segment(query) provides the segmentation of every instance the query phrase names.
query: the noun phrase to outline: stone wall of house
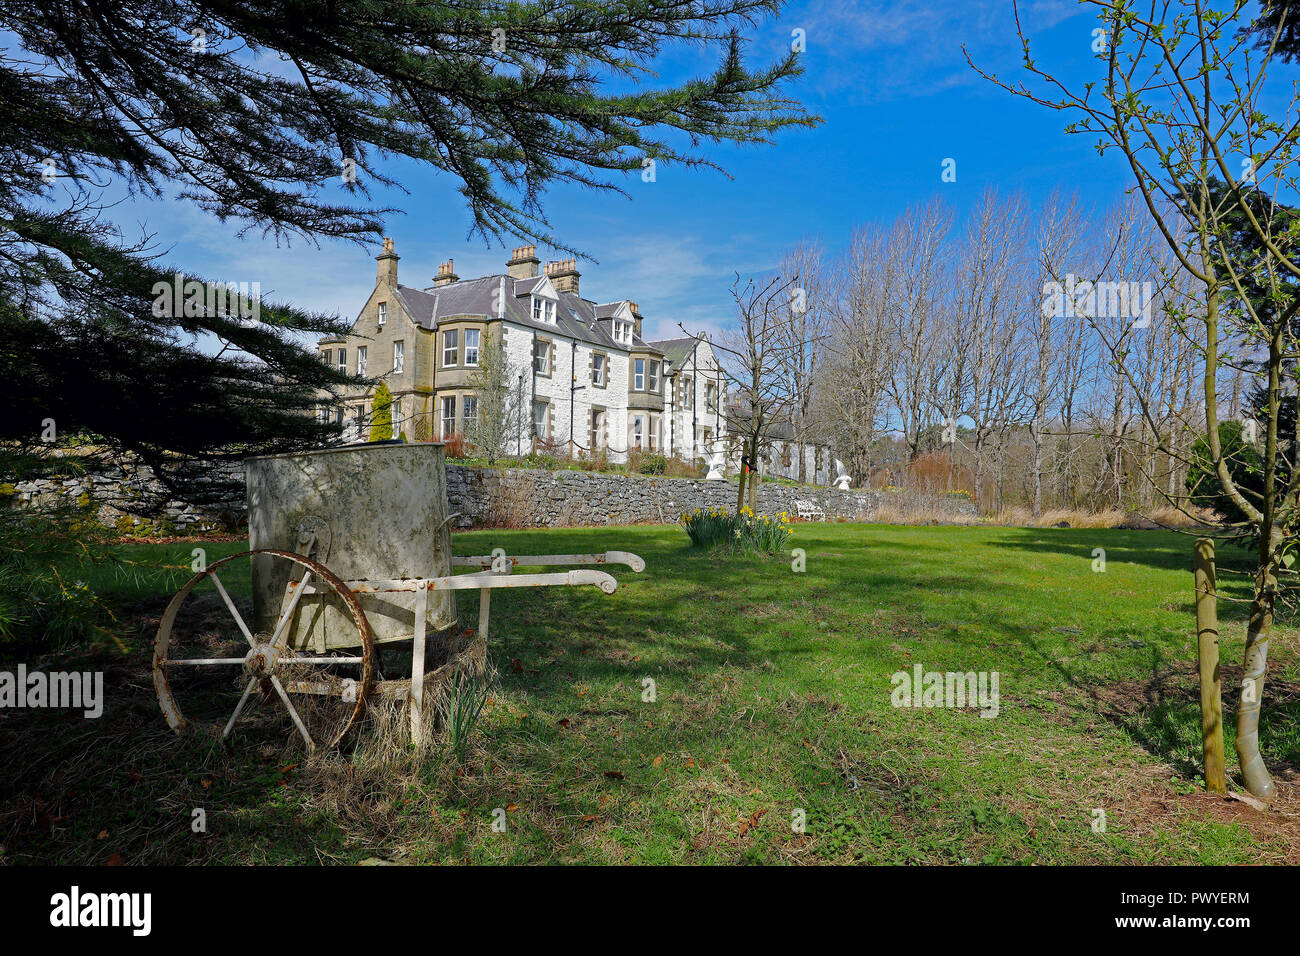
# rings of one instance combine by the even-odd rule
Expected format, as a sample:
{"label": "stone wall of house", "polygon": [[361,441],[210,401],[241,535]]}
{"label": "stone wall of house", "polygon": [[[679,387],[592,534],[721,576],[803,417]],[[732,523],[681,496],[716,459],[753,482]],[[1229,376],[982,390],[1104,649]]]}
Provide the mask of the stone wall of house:
{"label": "stone wall of house", "polygon": [[[675,523],[685,511],[714,506],[735,509],[735,482],[559,470],[473,468],[447,465],[448,496],[456,527],[467,528],[485,524],[516,527],[535,527]],[[99,523],[128,534],[163,534],[236,527],[246,519],[243,497],[200,508],[169,498],[146,465],[134,463],[109,473],[0,485],[0,502],[20,506],[74,506],[93,512]],[[758,508],[760,514],[797,513],[799,500],[811,502],[831,518],[871,522],[882,503],[897,493],[763,483],[760,488]],[[930,509],[957,519],[977,513],[967,499],[938,499]],[[226,466],[207,480],[242,480],[242,465]]]}

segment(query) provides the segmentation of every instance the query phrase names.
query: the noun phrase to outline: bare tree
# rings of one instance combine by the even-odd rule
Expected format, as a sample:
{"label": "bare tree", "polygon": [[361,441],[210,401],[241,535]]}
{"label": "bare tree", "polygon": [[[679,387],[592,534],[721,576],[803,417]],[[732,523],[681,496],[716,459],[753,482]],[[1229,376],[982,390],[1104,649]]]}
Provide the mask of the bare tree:
{"label": "bare tree", "polygon": [[499,333],[493,334],[490,330],[484,334],[478,357],[478,366],[470,381],[476,400],[476,414],[465,422],[465,438],[486,456],[490,465],[507,453],[510,444],[518,440],[518,424],[522,419],[524,397],[516,386],[518,369],[510,363]]}
{"label": "bare tree", "polygon": [[751,506],[756,510],[759,468],[770,442],[770,429],[774,423],[788,419],[794,404],[794,394],[785,373],[797,342],[788,329],[792,314],[789,297],[794,282],[788,277],[779,273],[761,279],[736,277],[730,289],[736,308],[735,324],[712,343],[720,354],[720,365],[737,398],[737,406],[729,416],[728,429],[741,440],[741,464],[737,495],[737,510],[744,506],[748,492]]}
{"label": "bare tree", "polygon": [[831,422],[858,484],[870,483],[873,448],[886,426],[886,385],[892,379],[896,356],[896,341],[890,333],[890,289],[898,264],[891,261],[888,234],[879,228],[862,228],[855,231],[845,258],[838,264],[828,373],[821,391],[825,420]]}
{"label": "bare tree", "polygon": [[780,353],[781,373],[785,376],[790,395],[789,419],[798,456],[798,480],[806,483],[806,448],[816,426],[813,414],[815,384],[822,371],[826,340],[831,327],[833,306],[822,244],[815,240],[803,240],[783,257],[778,271],[789,280],[788,316],[777,325],[776,331],[782,347]]}
{"label": "bare tree", "polygon": [[937,199],[907,210],[890,231],[888,258],[892,267],[886,278],[886,315],[889,329],[897,344],[897,359],[886,387],[899,418],[899,424],[911,458],[919,454],[922,435],[939,417],[941,398],[939,391],[949,357],[943,347],[951,307],[948,299],[950,272],[944,267],[948,257],[946,244],[952,225],[950,214]]}
{"label": "bare tree", "polygon": [[[969,358],[969,395],[961,411],[971,420],[975,479],[973,491],[976,505],[983,505],[983,484],[987,471],[990,438],[1005,429],[1019,408],[1024,392],[1022,372],[1026,342],[1024,324],[1029,304],[1024,279],[1026,218],[1023,201],[1018,195],[1002,201],[995,190],[987,190],[971,213],[959,267],[958,320],[952,339],[954,346]],[[955,420],[948,433],[955,442]]]}
{"label": "bare tree", "polygon": [[[1300,154],[1293,148],[1300,126],[1295,113],[1300,100],[1293,85],[1282,96],[1266,79],[1277,41],[1294,12],[1283,6],[1261,50],[1253,49],[1252,6],[1245,1],[1169,0],[1145,14],[1124,0],[1094,2],[1108,47],[1099,59],[1102,81],[1075,92],[1034,62],[1029,39],[1016,21],[1026,69],[1050,91],[1039,95],[1024,85],[993,80],[1010,91],[1078,119],[1069,129],[1086,133],[1120,152],[1132,171],[1134,185],[1154,226],[1192,285],[1194,296],[1182,314],[1202,361],[1207,454],[1223,488],[1259,543],[1237,721],[1236,747],[1245,784],[1254,795],[1269,797],[1275,788],[1258,749],[1259,713],[1280,574],[1295,562],[1294,537],[1283,532],[1296,523],[1300,473],[1286,453],[1300,446],[1300,423],[1292,436],[1278,436],[1285,378],[1295,391],[1297,341],[1293,321],[1300,312],[1300,247],[1292,217],[1278,207],[1273,196],[1295,196],[1300,185]],[[1238,365],[1238,359],[1220,350],[1226,338],[1237,338],[1257,355],[1264,388],[1262,491],[1254,492],[1235,481],[1219,432],[1222,370]],[[1154,432],[1158,428],[1156,413],[1137,395],[1142,415]]]}

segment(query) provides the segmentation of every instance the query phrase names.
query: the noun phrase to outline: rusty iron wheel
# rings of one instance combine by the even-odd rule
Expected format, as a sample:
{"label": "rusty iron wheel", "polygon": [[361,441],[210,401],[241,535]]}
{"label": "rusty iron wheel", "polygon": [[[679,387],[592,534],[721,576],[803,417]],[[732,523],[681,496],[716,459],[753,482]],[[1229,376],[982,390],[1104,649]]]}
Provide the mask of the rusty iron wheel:
{"label": "rusty iron wheel", "polygon": [[[288,734],[300,736],[309,751],[332,748],[345,738],[363,711],[374,681],[375,655],[372,631],[355,593],[321,563],[299,554],[273,549],[259,549],[224,557],[194,575],[172,598],[159,621],[153,660],[154,685],[165,719],[178,734],[201,728],[216,732],[224,743],[239,722],[256,723],[283,731],[288,716]],[[240,561],[254,560],[285,562],[287,587],[272,629],[266,632],[250,626],[216,571]],[[329,650],[294,642],[294,637],[317,628],[327,605],[336,610],[333,619],[343,623],[344,633],[332,632]],[[211,594],[200,587],[210,583]],[[314,610],[316,618],[304,621]]]}

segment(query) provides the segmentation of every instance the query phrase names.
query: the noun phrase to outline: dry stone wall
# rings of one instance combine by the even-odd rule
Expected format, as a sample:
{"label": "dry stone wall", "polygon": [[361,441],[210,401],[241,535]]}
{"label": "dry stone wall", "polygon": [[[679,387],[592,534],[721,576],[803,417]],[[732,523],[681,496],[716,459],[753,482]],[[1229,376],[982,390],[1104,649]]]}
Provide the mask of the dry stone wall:
{"label": "dry stone wall", "polygon": [[[487,524],[520,527],[551,527],[676,522],[684,512],[713,506],[735,509],[735,482],[558,470],[472,468],[452,464],[447,466],[448,499],[455,527],[466,528]],[[0,485],[0,500],[20,506],[61,504],[93,509],[99,522],[125,533],[169,533],[237,525],[245,520],[244,500],[231,500],[203,510],[168,498],[145,465],[110,474]],[[760,514],[797,513],[799,500],[811,502],[833,520],[872,521],[883,501],[897,497],[895,493],[765,483],[760,487],[758,510]],[[933,508],[956,519],[975,514],[974,506],[966,499],[940,499]],[[222,477],[238,476],[239,465]]]}

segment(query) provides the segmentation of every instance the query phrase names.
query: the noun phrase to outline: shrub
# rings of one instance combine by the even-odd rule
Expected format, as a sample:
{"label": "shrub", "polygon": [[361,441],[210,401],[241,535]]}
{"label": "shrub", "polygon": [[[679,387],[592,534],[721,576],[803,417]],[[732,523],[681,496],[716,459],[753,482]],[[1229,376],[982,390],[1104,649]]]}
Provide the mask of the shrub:
{"label": "shrub", "polygon": [[534,451],[526,455],[522,460],[523,467],[554,471],[562,465],[560,459],[554,455],[543,451]]}
{"label": "shrub", "polygon": [[448,459],[461,459],[469,457],[465,439],[463,435],[456,433],[443,440],[445,457]]}
{"label": "shrub", "polygon": [[373,442],[389,440],[393,437],[392,406],[393,399],[391,391],[387,383],[381,381],[376,389],[373,402],[372,423],[368,441]]}
{"label": "shrub", "polygon": [[757,516],[746,506],[736,515],[729,514],[725,508],[712,507],[684,513],[681,520],[693,546],[704,548],[724,547],[740,551],[775,555],[786,548],[791,531],[791,518],[784,511],[774,517]]}
{"label": "shrub", "polygon": [[0,511],[0,645],[13,644],[48,651],[64,650],[108,634],[113,615],[93,590],[79,578],[95,565],[112,563],[95,529],[68,510],[46,514],[15,510]]}
{"label": "shrub", "polygon": [[[1192,503],[1203,508],[1212,508],[1227,520],[1235,522],[1246,522],[1246,515],[1226,491],[1213,464],[1207,439],[1202,435],[1192,446],[1185,486]],[[1230,476],[1238,488],[1244,491],[1247,497],[1257,499],[1264,492],[1264,465],[1263,458],[1253,443],[1247,441],[1241,421],[1226,421],[1219,424],[1219,440]],[[1285,483],[1288,477],[1285,463],[1279,455],[1278,481]]]}
{"label": "shrub", "polygon": [[640,456],[636,470],[642,474],[651,475],[660,475],[664,474],[667,467],[667,460],[662,454],[654,453],[649,453]]}

